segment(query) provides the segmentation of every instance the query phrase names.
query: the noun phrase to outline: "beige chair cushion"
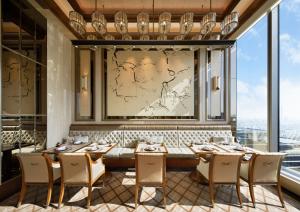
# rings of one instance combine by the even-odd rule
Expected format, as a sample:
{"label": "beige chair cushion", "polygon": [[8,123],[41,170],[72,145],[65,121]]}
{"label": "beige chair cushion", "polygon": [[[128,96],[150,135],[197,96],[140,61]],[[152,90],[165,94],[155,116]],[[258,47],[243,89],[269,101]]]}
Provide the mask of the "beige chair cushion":
{"label": "beige chair cushion", "polygon": [[157,184],[161,184],[165,181],[163,177],[165,173],[164,160],[164,154],[160,153],[138,153],[140,154],[136,154],[137,166],[137,178],[139,183],[143,183],[145,184],[150,183]]}
{"label": "beige chair cushion", "polygon": [[197,167],[197,169],[203,177],[207,180],[209,180],[209,163],[206,163],[201,160],[200,161],[200,162]]}
{"label": "beige chair cushion", "polygon": [[273,182],[275,183],[278,182],[277,175],[279,170],[278,169],[280,161],[283,156],[283,154],[279,153],[268,153],[266,154],[261,154],[256,156],[254,160],[253,169],[253,180],[256,184],[257,182],[261,183],[268,182],[268,183]]}
{"label": "beige chair cushion", "polygon": [[[48,183],[49,181],[49,176],[47,163],[45,157],[43,157],[41,153],[28,153],[24,154],[18,154],[18,157],[21,161],[24,174],[24,179],[26,183]],[[53,180],[59,179],[60,175],[60,168],[59,164],[52,164],[53,172]]]}
{"label": "beige chair cushion", "polygon": [[67,183],[87,183],[89,182],[88,161],[86,156],[85,153],[67,153],[63,154],[60,154],[59,156],[61,163],[61,164],[63,170],[63,174],[64,182]]}
{"label": "beige chair cushion", "polygon": [[[243,154],[237,153],[217,153],[212,156],[209,163],[204,163],[201,159],[199,165],[198,164],[197,169],[201,174],[201,175],[207,179],[212,179],[214,183],[236,183],[238,179],[237,175],[238,174],[238,169],[240,165],[240,160]],[[212,171],[213,179],[209,174],[209,169],[211,165],[212,167]]]}
{"label": "beige chair cushion", "polygon": [[92,163],[91,168],[92,174],[91,172],[92,182],[93,183],[101,176],[105,173],[105,167],[102,161],[102,158],[100,158],[94,163]]}

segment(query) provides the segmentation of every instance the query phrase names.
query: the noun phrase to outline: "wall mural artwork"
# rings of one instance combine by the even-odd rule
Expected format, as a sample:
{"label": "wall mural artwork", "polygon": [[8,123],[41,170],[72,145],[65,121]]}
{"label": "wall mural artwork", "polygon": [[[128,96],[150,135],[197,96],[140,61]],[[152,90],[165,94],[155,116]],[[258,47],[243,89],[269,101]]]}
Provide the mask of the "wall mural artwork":
{"label": "wall mural artwork", "polygon": [[106,116],[124,116],[147,117],[172,116],[189,117],[194,116],[194,51],[135,51],[113,50],[108,50],[107,55],[107,84],[106,93],[107,97]]}
{"label": "wall mural artwork", "polygon": [[[28,60],[22,59],[20,65],[20,58],[23,58],[17,55],[7,51],[3,51],[2,64],[3,62],[2,77],[2,91],[3,95],[2,100],[2,114],[20,114],[18,113],[26,114],[33,114],[35,109],[34,104],[34,79],[35,67],[34,63],[30,63]],[[32,50],[27,52],[30,54],[33,54]],[[19,110],[21,104],[21,112]],[[20,70],[22,71],[20,77]],[[21,96],[19,95],[21,91]]]}

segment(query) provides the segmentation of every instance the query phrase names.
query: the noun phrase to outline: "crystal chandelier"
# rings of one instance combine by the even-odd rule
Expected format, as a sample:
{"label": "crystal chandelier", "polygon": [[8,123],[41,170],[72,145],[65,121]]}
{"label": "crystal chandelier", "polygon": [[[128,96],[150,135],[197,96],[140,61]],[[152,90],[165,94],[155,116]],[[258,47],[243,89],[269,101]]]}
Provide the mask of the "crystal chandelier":
{"label": "crystal chandelier", "polygon": [[115,27],[118,33],[119,32],[121,34],[126,34],[128,31],[128,22],[126,13],[122,11],[120,11],[116,13],[114,17],[115,21]]}
{"label": "crystal chandelier", "polygon": [[97,40],[97,36],[93,34],[89,34],[88,36],[87,34],[87,40]]}
{"label": "crystal chandelier", "polygon": [[212,34],[211,36],[210,34],[209,40],[220,40],[220,34]]}
{"label": "crystal chandelier", "polygon": [[79,34],[82,36],[86,33],[86,22],[83,17],[82,15],[75,11],[70,11],[69,14],[69,23],[72,28]]}
{"label": "crystal chandelier", "polygon": [[145,13],[146,12],[142,12],[137,15],[137,25],[138,31],[139,33],[145,35],[143,34],[148,34],[149,30],[149,14]]}
{"label": "crystal chandelier", "polygon": [[110,34],[107,34],[104,36],[104,40],[115,40],[114,36]]}
{"label": "crystal chandelier", "polygon": [[107,27],[106,29],[107,22],[104,15],[99,11],[95,11],[92,15],[92,25],[95,31],[101,35],[104,35],[107,31]]}
{"label": "crystal chandelier", "polygon": [[231,14],[227,15],[221,23],[221,34],[223,35],[227,35],[233,31],[238,25],[238,21],[239,13],[237,12],[232,12]]}
{"label": "crystal chandelier", "polygon": [[185,14],[181,16],[180,21],[180,34],[182,35],[186,35],[192,30],[193,24],[193,14],[192,12],[189,12],[185,13]]}
{"label": "crystal chandelier", "polygon": [[203,18],[200,24],[200,33],[204,35],[206,35],[212,32],[212,31],[216,24],[216,14],[215,12],[211,12],[209,13],[203,17]]}
{"label": "crystal chandelier", "polygon": [[164,12],[159,15],[159,33],[162,34],[166,34],[170,31],[171,23],[171,13],[167,12]]}

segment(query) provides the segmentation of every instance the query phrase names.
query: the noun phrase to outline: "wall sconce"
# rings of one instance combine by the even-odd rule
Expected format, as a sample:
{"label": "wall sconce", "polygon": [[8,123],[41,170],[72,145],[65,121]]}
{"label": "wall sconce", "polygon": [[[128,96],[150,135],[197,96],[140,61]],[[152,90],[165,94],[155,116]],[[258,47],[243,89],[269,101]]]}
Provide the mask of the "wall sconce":
{"label": "wall sconce", "polygon": [[83,91],[87,91],[88,83],[87,75],[83,75],[82,77],[81,75],[81,90]]}
{"label": "wall sconce", "polygon": [[220,77],[218,76],[214,76],[212,79],[212,86],[213,90],[218,91],[216,90],[220,90]]}

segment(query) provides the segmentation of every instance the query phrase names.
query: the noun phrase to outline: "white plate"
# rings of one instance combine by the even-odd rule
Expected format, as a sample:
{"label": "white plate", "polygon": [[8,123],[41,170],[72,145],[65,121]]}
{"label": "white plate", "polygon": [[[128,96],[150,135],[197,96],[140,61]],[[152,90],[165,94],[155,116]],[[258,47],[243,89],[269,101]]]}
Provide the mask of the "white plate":
{"label": "white plate", "polygon": [[59,146],[61,147],[57,147],[56,150],[59,151],[64,151],[68,148],[65,146]]}
{"label": "white plate", "polygon": [[95,151],[99,149],[97,146],[92,146],[94,147],[88,147],[84,150],[87,151]]}
{"label": "white plate", "polygon": [[82,141],[78,140],[79,141],[74,141],[73,143],[74,145],[78,145],[82,143]]}

